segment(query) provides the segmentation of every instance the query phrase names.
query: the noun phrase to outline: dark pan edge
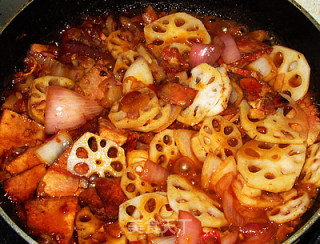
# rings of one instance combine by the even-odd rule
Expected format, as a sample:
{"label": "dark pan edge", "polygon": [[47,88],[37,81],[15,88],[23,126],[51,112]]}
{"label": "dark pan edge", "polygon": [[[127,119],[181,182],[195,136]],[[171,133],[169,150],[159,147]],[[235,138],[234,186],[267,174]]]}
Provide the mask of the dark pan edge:
{"label": "dark pan edge", "polygon": [[306,16],[313,24],[320,32],[320,23],[316,21],[312,15],[302,6],[294,0],[287,0],[290,2]]}
{"label": "dark pan edge", "polygon": [[27,242],[31,244],[36,244],[38,243],[34,240],[25,232],[15,223],[12,220],[6,213],[0,205],[0,215],[11,228],[20,236]]}

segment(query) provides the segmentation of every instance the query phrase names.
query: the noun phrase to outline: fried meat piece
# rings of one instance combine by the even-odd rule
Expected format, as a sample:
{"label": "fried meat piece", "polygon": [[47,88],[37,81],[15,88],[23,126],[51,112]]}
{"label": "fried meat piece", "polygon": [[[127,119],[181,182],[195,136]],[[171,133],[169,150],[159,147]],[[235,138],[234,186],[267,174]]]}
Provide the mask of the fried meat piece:
{"label": "fried meat piece", "polygon": [[106,212],[104,208],[104,205],[95,188],[94,187],[90,187],[83,191],[79,196],[79,200],[81,205],[84,206],[88,206],[93,213],[97,215],[97,217],[105,218],[106,214]]}
{"label": "fried meat piece", "polygon": [[107,220],[112,221],[116,221],[118,218],[119,209],[119,205],[127,200],[127,198],[122,190],[120,186],[120,178],[97,178],[95,182],[97,192],[101,199],[103,203],[105,210],[106,210]]}
{"label": "fried meat piece", "polygon": [[15,175],[20,173],[24,171],[42,163],[36,156],[34,153],[35,149],[36,148],[29,148],[29,149],[10,162],[6,167],[6,169],[11,175]]}
{"label": "fried meat piece", "polygon": [[75,217],[79,207],[77,197],[63,197],[59,198],[46,198],[27,201],[25,204],[25,206],[27,217],[27,226],[37,235],[43,234],[47,234],[51,235],[56,239],[57,243],[72,243],[72,238],[74,227],[74,223]]}
{"label": "fried meat piece", "polygon": [[49,196],[54,197],[71,196],[75,196],[79,195],[81,191],[80,186],[80,177],[76,176],[65,170],[62,170],[58,168],[53,167],[48,169],[46,173],[41,180],[38,187],[37,194],[39,196]]}
{"label": "fried meat piece", "polygon": [[0,155],[2,155],[4,150],[9,150],[16,147],[29,146],[35,146],[39,144],[44,141],[45,137],[44,128],[43,126],[28,118],[24,115],[19,114],[9,110],[4,110],[1,118],[0,127],[0,149],[1,147]]}
{"label": "fried meat piece", "polygon": [[7,193],[9,197],[10,198],[14,201],[24,201],[31,197],[32,195],[36,190],[39,182],[42,176],[45,174],[46,170],[44,165],[43,164],[39,164],[39,165],[32,168],[7,180],[4,184],[4,189]]}

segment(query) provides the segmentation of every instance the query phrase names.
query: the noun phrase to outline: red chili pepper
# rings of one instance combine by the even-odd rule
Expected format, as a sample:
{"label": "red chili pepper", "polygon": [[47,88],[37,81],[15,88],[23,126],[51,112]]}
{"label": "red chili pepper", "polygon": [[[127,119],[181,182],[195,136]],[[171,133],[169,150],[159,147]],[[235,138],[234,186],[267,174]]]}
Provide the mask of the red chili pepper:
{"label": "red chili pepper", "polygon": [[156,92],[156,88],[155,85],[151,84],[147,86],[149,87],[148,88],[154,91],[155,92]]}
{"label": "red chili pepper", "polygon": [[221,64],[221,68],[222,67],[226,68],[227,72],[235,73],[246,77],[252,77],[258,80],[260,80],[262,79],[262,75],[259,72],[247,70],[246,69],[242,69],[232,66],[225,64]]}
{"label": "red chili pepper", "polygon": [[271,47],[272,48],[267,48],[259,51],[247,54],[244,55],[240,60],[236,61],[236,64],[241,64],[249,62],[252,62],[258,59],[264,54],[270,54],[272,52],[273,48]]}
{"label": "red chili pepper", "polygon": [[216,244],[220,244],[221,242],[221,240],[219,232],[216,230],[214,230],[210,232],[203,232],[202,236],[201,237],[203,243],[208,243],[212,244],[212,243]]}
{"label": "red chili pepper", "polygon": [[126,151],[128,152],[134,150],[137,144],[138,138],[139,140],[139,135],[136,133],[129,132],[128,137],[126,142],[123,146]]}
{"label": "red chili pepper", "polygon": [[257,94],[261,92],[261,88],[263,86],[254,78],[244,78],[240,80],[240,87],[245,90],[249,93],[257,93]]}
{"label": "red chili pepper", "polygon": [[189,64],[185,59],[179,52],[178,50],[179,49],[166,47],[162,52],[162,65],[165,71],[165,72],[174,74],[189,69]]}

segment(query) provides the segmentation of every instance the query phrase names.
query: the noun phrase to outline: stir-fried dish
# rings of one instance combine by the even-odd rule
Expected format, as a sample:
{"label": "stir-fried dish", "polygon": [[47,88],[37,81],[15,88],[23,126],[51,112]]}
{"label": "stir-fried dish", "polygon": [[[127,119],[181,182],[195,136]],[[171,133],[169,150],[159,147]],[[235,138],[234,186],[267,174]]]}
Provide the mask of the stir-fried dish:
{"label": "stir-fried dish", "polygon": [[13,86],[4,99],[0,124],[1,182],[6,195],[15,205],[17,213],[29,234],[41,243],[170,243],[280,243],[295,231],[304,213],[310,208],[320,186],[320,147],[319,140],[320,124],[314,98],[309,89],[310,68],[304,55],[298,51],[279,45],[266,30],[251,30],[238,23],[212,16],[198,16],[183,12],[159,13],[150,6],[140,15],[106,13],[100,16],[87,16],[81,25],[65,28],[61,33],[61,38],[52,43],[32,44],[24,61],[24,67],[14,75]]}

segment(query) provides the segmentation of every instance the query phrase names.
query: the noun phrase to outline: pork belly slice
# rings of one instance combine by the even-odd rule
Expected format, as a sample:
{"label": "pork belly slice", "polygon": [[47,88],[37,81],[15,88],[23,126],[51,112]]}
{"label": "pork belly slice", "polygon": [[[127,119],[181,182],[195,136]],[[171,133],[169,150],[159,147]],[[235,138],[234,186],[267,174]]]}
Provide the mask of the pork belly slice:
{"label": "pork belly slice", "polygon": [[96,178],[95,183],[96,189],[99,196],[103,203],[106,212],[106,216],[107,220],[112,222],[117,220],[118,219],[119,209],[120,204],[121,204],[127,200],[127,198],[121,188],[120,183],[120,178]]}
{"label": "pork belly slice", "polygon": [[36,190],[38,186],[38,184],[42,176],[45,174],[46,170],[45,166],[42,164],[40,164],[36,166],[5,181],[4,185],[4,189],[7,193],[9,198],[14,201],[20,201],[22,202],[26,200],[31,197]]}
{"label": "pork belly slice", "polygon": [[114,141],[116,143],[121,146],[127,141],[128,135],[128,131],[127,131],[124,129],[117,128],[115,125],[113,125],[111,121],[107,119],[103,118],[99,118],[99,135],[105,139]]}
{"label": "pork belly slice", "polygon": [[11,175],[15,175],[20,173],[24,171],[42,163],[36,156],[34,153],[35,152],[35,148],[29,148],[29,149],[10,162],[6,167],[6,169]]}
{"label": "pork belly slice", "polygon": [[63,197],[59,198],[47,198],[31,200],[26,202],[25,206],[27,218],[27,225],[31,230],[31,231],[37,235],[44,234],[48,234],[54,237],[58,243],[64,244],[68,243],[72,243],[72,238],[74,227],[74,222],[76,214],[79,208],[78,203],[77,197]]}
{"label": "pork belly slice", "polygon": [[32,147],[41,144],[45,138],[44,127],[36,122],[30,119],[26,115],[21,115],[10,110],[7,109],[3,111],[0,123],[0,155],[2,155],[5,150],[9,150],[13,148],[19,147],[26,146]]}
{"label": "pork belly slice", "polygon": [[65,170],[53,167],[54,168],[49,168],[41,180],[37,191],[37,195],[40,196],[63,197],[61,196],[78,196],[82,190],[80,186],[80,177],[76,176]]}

